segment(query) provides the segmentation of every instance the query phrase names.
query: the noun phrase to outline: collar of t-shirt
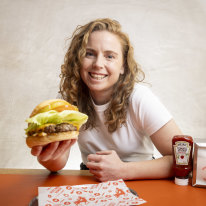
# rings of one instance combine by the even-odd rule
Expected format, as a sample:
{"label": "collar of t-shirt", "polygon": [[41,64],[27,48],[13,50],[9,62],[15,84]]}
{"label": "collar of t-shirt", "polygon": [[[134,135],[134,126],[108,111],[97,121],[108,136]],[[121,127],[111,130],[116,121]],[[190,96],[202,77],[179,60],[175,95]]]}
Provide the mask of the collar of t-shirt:
{"label": "collar of t-shirt", "polygon": [[99,105],[95,104],[95,103],[92,98],[91,96],[91,100],[94,106],[95,111],[98,112],[104,112],[108,107],[110,102],[105,103],[107,104]]}

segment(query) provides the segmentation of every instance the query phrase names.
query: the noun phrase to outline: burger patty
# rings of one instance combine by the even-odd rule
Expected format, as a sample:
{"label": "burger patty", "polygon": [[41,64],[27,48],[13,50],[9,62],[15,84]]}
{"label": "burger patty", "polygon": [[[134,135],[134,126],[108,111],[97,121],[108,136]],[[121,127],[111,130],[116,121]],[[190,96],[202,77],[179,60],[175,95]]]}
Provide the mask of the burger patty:
{"label": "burger patty", "polygon": [[70,124],[66,123],[63,123],[55,125],[50,125],[44,128],[43,132],[48,133],[54,133],[63,132],[72,131],[76,131],[77,129],[76,127]]}
{"label": "burger patty", "polygon": [[[63,123],[55,125],[50,125],[41,130],[38,131],[38,133],[44,132],[49,134],[50,133],[66,132],[69,131],[77,131],[77,128],[74,126],[70,124],[66,123]],[[32,131],[28,133],[28,135],[32,135],[37,132],[34,131]]]}

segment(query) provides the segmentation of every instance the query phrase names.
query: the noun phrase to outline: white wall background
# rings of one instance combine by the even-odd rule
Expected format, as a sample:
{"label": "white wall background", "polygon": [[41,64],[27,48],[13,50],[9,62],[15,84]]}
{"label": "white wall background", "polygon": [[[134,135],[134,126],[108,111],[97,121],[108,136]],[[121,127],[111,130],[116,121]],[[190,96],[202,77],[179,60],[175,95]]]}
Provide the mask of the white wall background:
{"label": "white wall background", "polygon": [[[206,138],[206,30],[206,0],[104,0],[100,1],[92,0],[29,0],[0,0],[0,7],[0,131],[0,168],[42,168],[31,154],[25,143],[24,127],[26,128],[25,120],[36,105],[45,99],[56,98],[58,90],[60,69],[68,43],[66,39],[71,36],[76,27],[96,18],[109,17],[118,20],[122,25],[124,31],[128,33],[135,49],[135,57],[146,73],[146,81],[152,83],[152,90],[156,93],[171,112],[184,133],[197,138]],[[66,168],[78,169],[81,159],[77,144],[72,149],[71,157]]]}

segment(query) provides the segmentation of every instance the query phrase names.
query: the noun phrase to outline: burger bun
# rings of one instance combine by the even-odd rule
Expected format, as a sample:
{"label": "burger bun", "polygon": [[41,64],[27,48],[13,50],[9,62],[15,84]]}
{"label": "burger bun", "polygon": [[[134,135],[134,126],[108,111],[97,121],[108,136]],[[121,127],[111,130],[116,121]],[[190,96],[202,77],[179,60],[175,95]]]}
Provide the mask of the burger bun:
{"label": "burger bun", "polygon": [[67,131],[69,132],[65,132],[55,133],[47,134],[39,136],[28,136],[26,139],[26,144],[31,148],[35,146],[40,146],[46,145],[53,142],[66,140],[73,139],[77,139],[79,134],[79,131]]}

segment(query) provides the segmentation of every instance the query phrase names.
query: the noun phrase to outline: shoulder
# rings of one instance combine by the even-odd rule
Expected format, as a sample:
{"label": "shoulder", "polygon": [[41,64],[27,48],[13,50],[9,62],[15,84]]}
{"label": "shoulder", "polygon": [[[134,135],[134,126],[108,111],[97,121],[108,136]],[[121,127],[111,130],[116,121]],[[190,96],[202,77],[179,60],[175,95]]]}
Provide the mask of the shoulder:
{"label": "shoulder", "polygon": [[130,103],[140,103],[140,102],[144,100],[142,99],[149,98],[154,98],[155,95],[153,93],[150,88],[146,85],[141,84],[137,83],[134,86],[133,90],[130,96]]}
{"label": "shoulder", "polygon": [[143,110],[147,111],[156,110],[161,110],[165,107],[161,101],[161,100],[152,90],[149,86],[140,84],[136,83],[138,84],[135,84],[133,91],[131,94],[129,102],[129,105],[136,109],[133,110],[137,110],[137,109],[142,111]]}
{"label": "shoulder", "polygon": [[139,124],[144,131],[149,135],[153,134],[155,132],[159,129],[171,119],[172,117],[170,113],[160,100],[152,91],[149,87],[143,85],[137,84],[136,84],[133,91],[131,95],[129,106],[130,115],[134,115],[132,116],[135,117],[135,121],[139,122]]}
{"label": "shoulder", "polygon": [[131,94],[131,98],[133,95],[137,95],[137,93],[139,97],[140,95],[140,97],[145,95],[146,94],[151,94],[152,92],[148,85],[145,84],[144,86],[144,84],[136,83],[134,86],[132,93]]}
{"label": "shoulder", "polygon": [[147,108],[151,106],[149,105],[152,101],[153,97],[153,94],[150,88],[146,85],[140,84],[141,83],[136,83],[134,86],[134,87],[129,99],[129,103],[128,110],[129,116],[134,117],[136,122],[140,122],[143,116],[143,113],[149,109]]}

